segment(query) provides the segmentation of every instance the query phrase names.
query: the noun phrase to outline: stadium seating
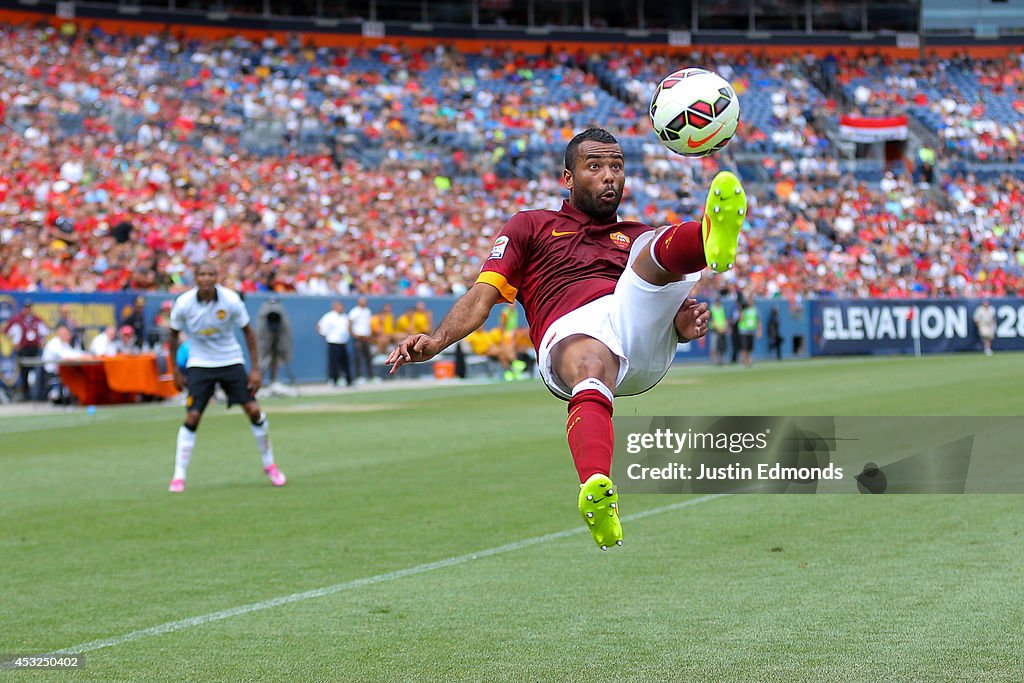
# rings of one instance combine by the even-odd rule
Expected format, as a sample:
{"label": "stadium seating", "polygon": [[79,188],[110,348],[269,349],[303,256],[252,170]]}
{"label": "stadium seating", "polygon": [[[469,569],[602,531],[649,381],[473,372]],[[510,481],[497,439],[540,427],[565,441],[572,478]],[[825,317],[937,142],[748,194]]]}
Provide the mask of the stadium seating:
{"label": "stadium seating", "polygon": [[906,111],[943,142],[947,154],[964,159],[1006,161],[1019,159],[1024,146],[1024,74],[1021,63],[1012,59],[994,60],[974,60],[966,58],[953,60],[930,60],[926,63],[910,62],[884,62],[880,60],[852,60],[841,64],[840,78],[846,93],[862,110],[897,109]]}
{"label": "stadium seating", "polygon": [[[702,58],[734,82],[743,106],[743,129],[725,153],[703,160],[681,160],[656,142],[646,121],[649,92],[665,74],[684,66],[663,57],[609,54],[596,59],[559,52],[539,57],[513,53],[461,55],[449,50],[331,50],[237,40],[181,43],[167,36],[136,38],[93,33],[71,37],[19,27],[0,28],[0,58],[12,66],[1,90],[6,127],[0,134],[0,213],[7,217],[0,244],[0,288],[60,290],[182,289],[190,285],[192,255],[208,251],[225,263],[225,281],[243,291],[439,295],[465,292],[505,218],[521,208],[556,207],[565,195],[558,180],[565,143],[574,132],[589,125],[605,125],[620,137],[630,178],[619,215],[657,225],[696,217],[708,181],[721,166],[738,170],[751,186],[752,205],[741,267],[722,281],[769,296],[912,296],[1020,291],[1024,258],[1020,245],[1024,194],[1020,156],[1024,127],[1021,66],[1015,62],[929,61],[930,66],[865,58],[824,62],[820,73],[804,60]],[[828,118],[840,108],[817,87],[834,76],[852,105],[874,112],[902,106],[942,141],[938,182],[921,187],[902,169],[867,160],[839,160]]]}

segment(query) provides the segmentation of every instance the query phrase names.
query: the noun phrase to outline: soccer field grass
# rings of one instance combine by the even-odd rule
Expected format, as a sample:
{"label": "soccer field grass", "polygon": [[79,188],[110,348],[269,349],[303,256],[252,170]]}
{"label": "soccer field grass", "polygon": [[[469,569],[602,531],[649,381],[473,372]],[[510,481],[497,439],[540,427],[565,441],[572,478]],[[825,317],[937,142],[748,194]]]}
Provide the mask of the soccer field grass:
{"label": "soccer field grass", "polygon": [[[181,408],[148,406],[0,420],[0,654],[31,654],[86,646],[85,670],[46,676],[91,681],[1024,681],[1023,498],[1015,496],[623,496],[625,547],[600,553],[577,517],[575,473],[563,438],[565,407],[534,382],[347,393],[266,402],[278,459],[290,482],[274,490],[261,474],[255,444],[240,411],[211,406],[201,427],[185,495],[166,493]],[[619,415],[1023,415],[1024,355],[1000,354],[792,362],[743,368],[682,367],[646,396],[616,401]],[[0,679],[34,678],[31,674],[0,671]]]}

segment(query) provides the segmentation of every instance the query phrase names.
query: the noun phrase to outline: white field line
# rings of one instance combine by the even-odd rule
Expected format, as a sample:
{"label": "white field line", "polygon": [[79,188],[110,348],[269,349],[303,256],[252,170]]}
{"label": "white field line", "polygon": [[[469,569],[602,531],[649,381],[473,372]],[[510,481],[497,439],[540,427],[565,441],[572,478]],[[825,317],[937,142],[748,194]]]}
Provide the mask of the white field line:
{"label": "white field line", "polygon": [[[152,636],[186,630],[209,623],[264,610],[417,575],[501,554],[519,550],[539,544],[575,535],[587,530],[581,526],[572,529],[539,536],[479,551],[364,578],[262,601],[207,614],[170,622],[105,639],[95,640],[51,652],[52,655],[78,654],[117,646]],[[723,496],[722,493],[687,500],[623,516],[623,521],[632,521],[704,503]]]}

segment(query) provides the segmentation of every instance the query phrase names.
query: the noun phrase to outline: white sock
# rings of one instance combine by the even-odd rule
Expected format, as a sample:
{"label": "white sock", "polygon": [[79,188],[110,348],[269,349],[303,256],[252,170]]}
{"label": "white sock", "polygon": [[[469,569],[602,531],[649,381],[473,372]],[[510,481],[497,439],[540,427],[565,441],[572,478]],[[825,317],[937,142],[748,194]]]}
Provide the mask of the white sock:
{"label": "white sock", "polygon": [[196,432],[182,425],[179,429],[177,439],[174,474],[172,478],[176,480],[184,480],[186,477],[186,472],[196,440]]}
{"label": "white sock", "polygon": [[274,462],[273,450],[269,434],[269,422],[265,415],[261,415],[262,421],[258,424],[251,424],[251,429],[260,451],[264,469],[275,463]]}
{"label": "white sock", "polygon": [[588,378],[577,384],[571,391],[571,395],[574,396],[585,390],[596,390],[607,398],[609,401],[614,402],[614,395],[611,389],[601,381],[595,378]]}
{"label": "white sock", "polygon": [[656,244],[663,231],[659,230],[651,241],[649,248],[649,253],[653,261],[658,268],[667,273],[668,271],[661,264],[658,260],[656,254]]}

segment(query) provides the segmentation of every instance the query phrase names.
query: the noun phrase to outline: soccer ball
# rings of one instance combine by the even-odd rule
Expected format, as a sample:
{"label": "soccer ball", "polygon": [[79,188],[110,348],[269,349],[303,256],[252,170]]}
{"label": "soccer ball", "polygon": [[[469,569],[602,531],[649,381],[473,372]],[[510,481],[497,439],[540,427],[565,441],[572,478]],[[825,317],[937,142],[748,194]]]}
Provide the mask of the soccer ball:
{"label": "soccer ball", "polygon": [[735,134],[739,122],[740,106],[736,93],[730,84],[718,74],[699,68],[687,68],[673,73],[660,82],[652,98],[649,112],[653,128],[662,143],[670,150],[686,157],[701,157],[709,155],[725,147]]}

